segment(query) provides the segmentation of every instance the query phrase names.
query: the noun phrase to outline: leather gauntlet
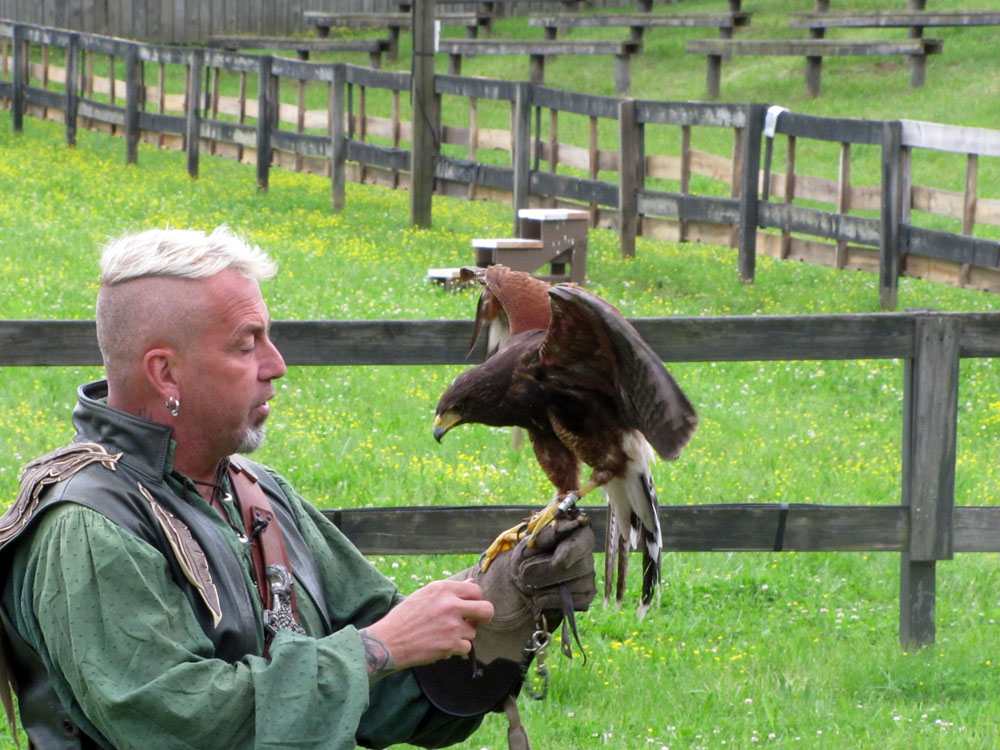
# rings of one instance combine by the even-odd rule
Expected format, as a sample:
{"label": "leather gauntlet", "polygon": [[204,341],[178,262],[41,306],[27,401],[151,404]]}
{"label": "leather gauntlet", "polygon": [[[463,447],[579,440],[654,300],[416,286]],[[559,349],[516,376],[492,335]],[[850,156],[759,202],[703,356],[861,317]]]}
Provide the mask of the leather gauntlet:
{"label": "leather gauntlet", "polygon": [[457,656],[413,669],[426,697],[439,709],[458,716],[471,716],[502,709],[504,699],[518,692],[532,655],[525,647],[541,622],[550,632],[557,627],[565,615],[587,610],[596,592],[593,556],[594,536],[586,516],[578,512],[574,517],[559,520],[543,529],[530,547],[524,539],[511,550],[500,554],[484,573],[478,564],[452,577],[461,580],[472,578],[481,586],[485,598],[494,605],[495,613],[491,621],[479,629],[473,643],[473,653],[468,656]]}

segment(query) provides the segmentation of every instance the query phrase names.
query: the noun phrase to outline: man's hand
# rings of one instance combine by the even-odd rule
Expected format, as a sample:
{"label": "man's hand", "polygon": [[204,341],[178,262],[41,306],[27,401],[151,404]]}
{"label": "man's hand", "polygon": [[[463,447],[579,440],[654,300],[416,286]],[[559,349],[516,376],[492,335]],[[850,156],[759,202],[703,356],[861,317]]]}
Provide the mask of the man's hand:
{"label": "man's hand", "polygon": [[394,671],[432,662],[452,656],[468,654],[478,629],[493,617],[494,606],[484,599],[480,586],[472,580],[447,580],[433,582],[413,593],[388,612],[382,619],[359,631],[365,645],[369,678],[372,683]]}

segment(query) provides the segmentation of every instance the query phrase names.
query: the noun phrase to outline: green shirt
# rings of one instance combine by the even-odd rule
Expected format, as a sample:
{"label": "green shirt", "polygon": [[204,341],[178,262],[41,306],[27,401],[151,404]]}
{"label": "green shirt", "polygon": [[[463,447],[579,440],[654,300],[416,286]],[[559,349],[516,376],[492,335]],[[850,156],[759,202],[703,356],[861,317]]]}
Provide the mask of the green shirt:
{"label": "green shirt", "polygon": [[[58,695],[73,717],[89,735],[95,728],[114,748],[144,750],[195,748],[204,750],[297,748],[340,749],[362,745],[380,747],[399,742],[440,746],[465,739],[482,719],[455,719],[430,707],[409,671],[398,672],[369,687],[364,649],[357,629],[380,618],[400,597],[394,585],[374,569],[332,524],[277,477],[289,498],[301,531],[319,567],[331,632],[323,632],[322,620],[309,596],[299,595],[299,618],[308,635],[280,632],[271,644],[269,660],[251,654],[234,664],[213,657],[213,649],[183,593],[171,579],[167,563],[160,552],[95,511],[68,502],[46,512],[28,538],[18,542],[11,569],[9,609],[16,627],[46,663]],[[180,496],[218,518],[237,546],[241,544],[235,531],[175,472],[166,483]]]}

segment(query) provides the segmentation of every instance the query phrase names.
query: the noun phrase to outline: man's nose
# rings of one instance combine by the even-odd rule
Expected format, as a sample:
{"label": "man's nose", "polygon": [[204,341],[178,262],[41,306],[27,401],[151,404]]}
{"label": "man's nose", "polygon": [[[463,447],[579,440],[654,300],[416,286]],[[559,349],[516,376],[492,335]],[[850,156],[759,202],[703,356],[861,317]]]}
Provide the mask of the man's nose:
{"label": "man's nose", "polygon": [[260,379],[265,380],[271,380],[283,377],[287,371],[287,367],[281,354],[270,338],[266,338],[262,350],[262,360],[260,368]]}

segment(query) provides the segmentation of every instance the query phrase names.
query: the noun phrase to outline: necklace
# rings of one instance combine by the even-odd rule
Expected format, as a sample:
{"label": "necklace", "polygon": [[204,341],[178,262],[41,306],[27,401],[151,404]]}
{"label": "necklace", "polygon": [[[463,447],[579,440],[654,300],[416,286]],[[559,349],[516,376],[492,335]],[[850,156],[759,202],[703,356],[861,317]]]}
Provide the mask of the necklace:
{"label": "necklace", "polygon": [[227,506],[231,506],[233,502],[233,496],[230,492],[226,492],[221,482],[225,472],[225,466],[220,466],[216,481],[212,482],[197,480],[187,477],[193,484],[212,488],[212,493],[208,501],[209,505],[215,510],[237,535],[241,542],[247,542],[248,540],[244,529],[234,524]]}

